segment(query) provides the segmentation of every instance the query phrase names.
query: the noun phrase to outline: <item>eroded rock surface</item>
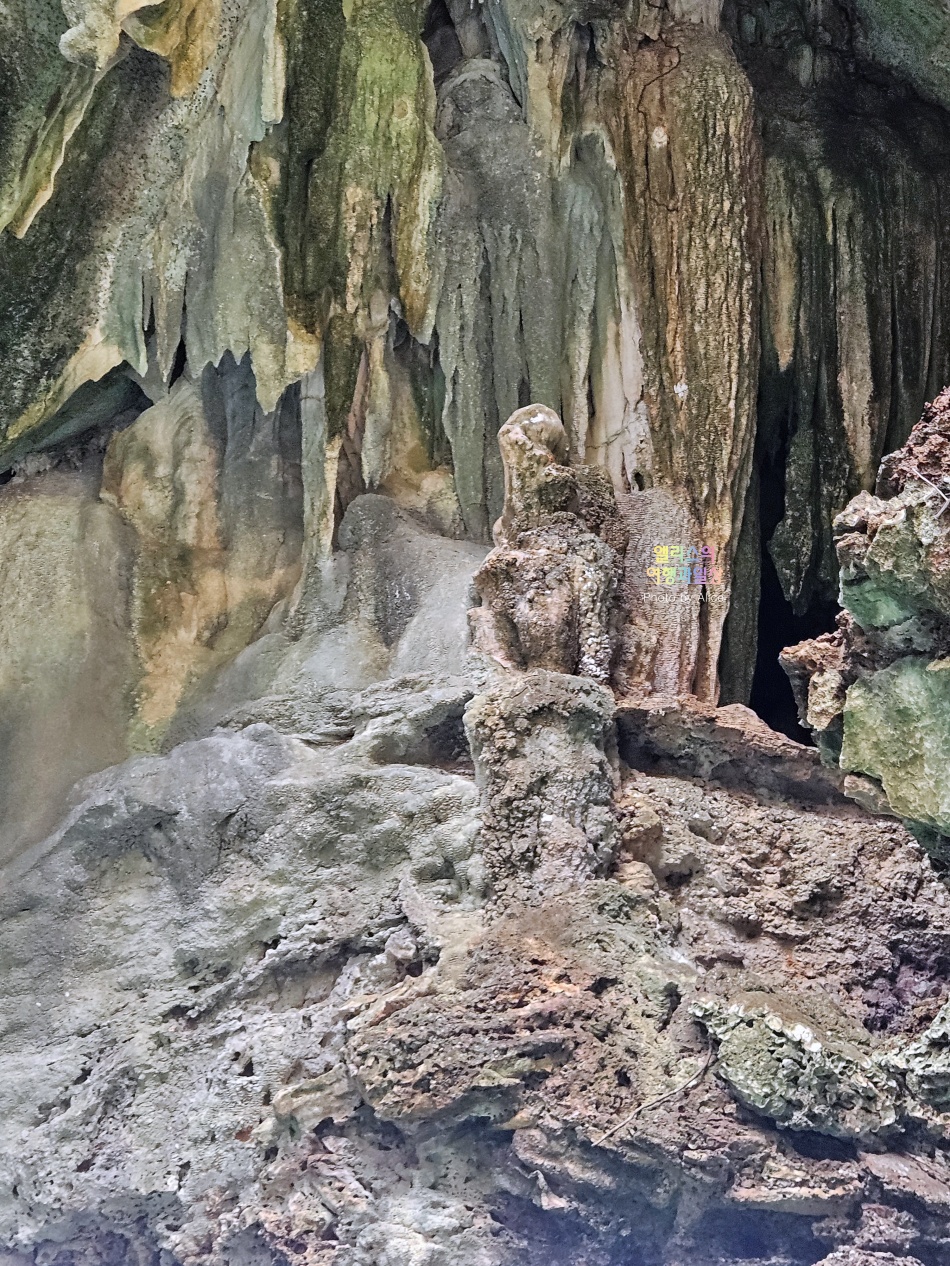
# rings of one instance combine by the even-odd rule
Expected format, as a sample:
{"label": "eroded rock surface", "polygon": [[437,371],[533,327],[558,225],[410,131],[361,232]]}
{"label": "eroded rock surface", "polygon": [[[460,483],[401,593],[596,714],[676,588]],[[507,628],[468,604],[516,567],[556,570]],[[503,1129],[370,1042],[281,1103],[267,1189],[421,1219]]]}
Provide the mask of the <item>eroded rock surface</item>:
{"label": "eroded rock surface", "polygon": [[846,608],[836,632],[789,649],[782,658],[797,693],[803,722],[814,728],[829,758],[854,775],[850,788],[857,799],[911,821],[932,834],[931,845],[940,854],[942,837],[950,833],[950,785],[946,764],[950,726],[945,664],[950,642],[949,522],[943,514],[947,501],[944,489],[950,470],[950,395],[945,392],[930,405],[905,446],[883,462],[876,496],[861,493],[834,522],[841,573],[841,596]]}
{"label": "eroded rock surface", "polygon": [[[352,502],[339,528],[347,575],[335,625],[264,634],[177,721],[197,735],[161,755],[140,756],[80,783],[60,828],[6,866],[0,948],[5,975],[1,1035],[0,1231],[10,1263],[139,1261],[163,1265],[498,1266],[773,1263],[942,1260],[947,1251],[950,1061],[947,1056],[950,902],[920,845],[892,818],[874,818],[850,801],[813,752],[773,733],[745,709],[651,698],[619,702],[598,681],[539,668],[512,670],[464,650],[463,601],[436,626],[427,584],[477,563],[463,544],[426,534],[387,499],[369,494]],[[350,640],[349,659],[328,677],[327,657]],[[456,671],[436,671],[456,636]],[[395,665],[413,660],[426,668],[399,676]]]}
{"label": "eroded rock surface", "polygon": [[[948,859],[948,397],[941,397],[872,493],[875,469],[950,377],[948,225],[950,114],[946,16],[937,0],[725,0],[603,5],[552,0],[7,0],[0,8],[0,833],[0,1260],[4,1266],[942,1266],[950,1261],[950,912],[939,865]],[[786,657],[825,762],[750,713],[761,591],[815,628],[829,626],[840,560],[846,613],[837,632]],[[655,546],[712,547],[723,576],[715,585],[658,585],[647,575]]]}
{"label": "eroded rock surface", "polygon": [[494,898],[526,902],[569,889],[609,869],[616,851],[616,825],[613,807],[615,748],[612,698],[607,690],[572,676],[536,670],[512,678],[477,696],[465,711],[465,722],[483,800],[483,854]]}
{"label": "eroded rock surface", "polygon": [[[609,481],[597,470],[575,471],[562,463],[567,454],[567,436],[558,416],[542,406],[530,406],[514,413],[498,433],[505,474],[505,499],[502,514],[494,529],[495,548],[486,559],[473,581],[482,605],[471,611],[474,646],[510,669],[540,668],[607,681],[612,667],[613,602],[626,540]],[[592,525],[584,513],[588,505]]]}
{"label": "eroded rock surface", "polygon": [[223,717],[221,727],[162,756],[142,756],[82,783],[62,827],[7,872],[3,925],[3,1130],[0,1226],[9,1262],[137,1260],[171,1263],[475,1264],[809,1262],[941,1260],[947,1249],[950,1070],[946,1042],[950,904],[921,847],[892,819],[872,819],[842,795],[816,804],[807,761],[769,798],[726,782],[616,764],[609,693],[592,681],[538,670],[402,677],[357,691],[320,686],[302,669],[289,687]]}

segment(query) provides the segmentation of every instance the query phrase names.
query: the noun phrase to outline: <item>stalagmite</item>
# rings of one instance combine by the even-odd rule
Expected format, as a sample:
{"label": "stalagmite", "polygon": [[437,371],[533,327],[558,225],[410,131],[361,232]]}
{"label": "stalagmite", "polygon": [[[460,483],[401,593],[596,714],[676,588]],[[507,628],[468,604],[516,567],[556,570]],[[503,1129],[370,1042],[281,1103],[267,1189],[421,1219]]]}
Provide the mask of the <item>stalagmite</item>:
{"label": "stalagmite", "polygon": [[[585,522],[580,476],[557,460],[566,455],[567,438],[559,418],[544,406],[529,406],[513,414],[498,433],[505,471],[505,498],[502,513],[494,529],[495,546],[474,578],[474,586],[482,604],[470,612],[474,645],[509,668],[536,667],[608,681],[611,669],[612,603],[622,556]],[[605,535],[620,528],[615,506],[600,525]]]}

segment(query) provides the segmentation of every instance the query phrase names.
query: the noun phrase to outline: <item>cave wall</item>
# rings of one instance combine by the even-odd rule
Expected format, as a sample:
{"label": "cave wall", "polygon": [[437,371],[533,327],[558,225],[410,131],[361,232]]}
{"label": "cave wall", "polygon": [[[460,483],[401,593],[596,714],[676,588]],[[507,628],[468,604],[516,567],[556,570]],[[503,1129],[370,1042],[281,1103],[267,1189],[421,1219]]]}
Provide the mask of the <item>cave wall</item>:
{"label": "cave wall", "polygon": [[768,243],[764,269],[763,346],[760,386],[760,442],[763,462],[783,464],[784,512],[769,546],[785,592],[797,613],[838,592],[830,521],[856,491],[871,489],[881,456],[903,444],[925,403],[941,389],[948,374],[942,180],[950,152],[944,114],[914,94],[907,82],[888,80],[862,62],[856,29],[831,5],[808,12],[789,6],[762,10],[739,5],[727,17],[736,32],[736,49],[757,90],[765,151],[765,209]]}

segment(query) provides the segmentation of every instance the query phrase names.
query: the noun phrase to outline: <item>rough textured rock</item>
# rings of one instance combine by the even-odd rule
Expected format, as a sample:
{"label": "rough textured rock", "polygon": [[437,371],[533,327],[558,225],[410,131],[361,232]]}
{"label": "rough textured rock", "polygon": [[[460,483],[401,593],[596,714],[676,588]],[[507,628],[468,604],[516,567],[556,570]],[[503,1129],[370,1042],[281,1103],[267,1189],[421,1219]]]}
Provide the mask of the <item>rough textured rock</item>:
{"label": "rough textured rock", "polygon": [[[950,952],[947,662],[950,399],[941,397],[873,489],[875,469],[950,377],[947,241],[950,116],[946,15],[936,0],[675,0],[619,6],[557,0],[6,0],[0,7],[0,1015],[0,1261],[3,1266],[940,1266],[950,1262]],[[811,639],[785,658],[818,751],[774,732],[746,707],[767,675],[773,624]],[[647,575],[658,545],[714,548],[718,580],[659,586]],[[845,614],[830,629],[840,561]]]}
{"label": "rough textured rock", "polygon": [[[540,668],[607,681],[612,667],[613,600],[622,558],[608,540],[622,547],[624,536],[609,480],[597,487],[597,471],[575,472],[557,459],[566,457],[567,440],[562,423],[552,411],[541,406],[529,406],[513,414],[498,433],[505,473],[505,498],[502,514],[494,528],[495,549],[488,555],[473,581],[481,604],[470,612],[475,647],[509,668]],[[583,513],[589,504],[592,524]]]}
{"label": "rough textured rock", "polygon": [[631,766],[671,773],[678,772],[730,786],[741,787],[764,796],[775,795],[826,804],[843,802],[843,778],[839,772],[822,764],[818,752],[769,729],[754,712],[739,704],[716,708],[687,697],[677,699],[659,696],[646,699],[617,700],[618,742],[622,758]]}
{"label": "rough textured rock", "polygon": [[841,573],[841,596],[847,610],[834,634],[789,649],[783,658],[797,693],[803,722],[815,729],[828,756],[857,777],[852,783],[853,794],[936,834],[931,846],[941,852],[940,837],[950,833],[950,783],[946,771],[950,709],[944,665],[950,641],[950,591],[948,587],[948,521],[942,516],[947,502],[942,487],[950,470],[950,395],[943,393],[926,411],[904,448],[889,456],[882,465],[878,496],[860,494],[834,522]]}
{"label": "rough textured rock", "polygon": [[[810,751],[772,732],[744,708],[646,699],[620,704],[596,681],[541,669],[505,670],[464,654],[464,585],[454,613],[435,614],[453,568],[471,578],[481,551],[425,532],[387,498],[364,494],[349,505],[339,528],[343,577],[335,625],[308,616],[296,641],[271,631],[221,670],[176,723],[198,737],[88,778],[58,830],[8,863],[0,937],[3,990],[0,1230],[10,1262],[138,1260],[178,1263],[472,1264],[687,1263],[854,1261],[890,1253],[896,1261],[940,1261],[946,1253],[950,1063],[947,1058],[949,902],[922,849],[894,819],[867,817]],[[439,675],[454,642],[458,672]],[[414,657],[425,671],[391,676]]]}
{"label": "rough textured rock", "polygon": [[475,766],[476,778],[484,799],[483,853],[494,897],[527,901],[532,893],[548,896],[606,871],[613,859],[616,830],[612,806],[614,775],[607,749],[613,746],[613,703],[608,691],[566,675],[534,670],[475,697],[466,711],[465,722]]}
{"label": "rough textured rock", "polygon": [[707,695],[697,674],[702,642],[701,630],[709,618],[722,622],[728,609],[729,589],[725,584],[706,587],[692,584],[660,585],[648,573],[656,566],[655,545],[692,543],[696,549],[701,542],[694,517],[664,488],[621,494],[617,502],[629,539],[618,589],[618,607],[623,613],[617,628],[617,646],[613,678],[616,688],[625,695]]}
{"label": "rough textured rock", "polygon": [[[844,1262],[879,1252],[936,1261],[946,1250],[946,1010],[947,898],[919,847],[897,823],[871,819],[846,801],[818,806],[787,795],[769,802],[718,784],[625,768],[613,815],[608,696],[595,682],[536,671],[500,680],[401,678],[358,692],[314,687],[263,697],[210,736],[88,779],[59,830],[8,870],[4,920],[2,1230],[11,1261],[138,1259],[170,1262],[537,1263],[812,1261],[827,1249]],[[476,774],[457,745],[464,708]],[[762,1235],[768,1248],[740,1259],[737,1244]]]}

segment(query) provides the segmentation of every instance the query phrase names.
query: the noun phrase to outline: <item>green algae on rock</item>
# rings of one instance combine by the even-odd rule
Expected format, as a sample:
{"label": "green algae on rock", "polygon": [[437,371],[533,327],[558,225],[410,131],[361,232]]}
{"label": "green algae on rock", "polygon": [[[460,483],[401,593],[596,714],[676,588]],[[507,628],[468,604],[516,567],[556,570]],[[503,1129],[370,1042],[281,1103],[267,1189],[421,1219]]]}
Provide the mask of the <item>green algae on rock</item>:
{"label": "green algae on rock", "polygon": [[[495,435],[510,412],[534,399],[562,413],[575,462],[606,469],[618,495],[655,490],[666,520],[715,543],[729,573],[722,602],[682,610],[675,687],[715,700],[721,672],[730,697],[747,698],[756,632],[758,529],[764,466],[782,469],[785,505],[769,545],[785,592],[797,611],[830,597],[833,550],[827,522],[870,478],[883,447],[904,438],[924,399],[949,375],[941,186],[950,157],[939,53],[898,88],[905,112],[895,111],[880,76],[908,72],[918,36],[900,37],[884,1],[847,14],[740,2],[628,12],[522,0],[475,5],[407,0],[169,0],[160,6],[69,0],[68,16],[36,0],[35,13],[12,9],[2,72],[11,103],[0,153],[0,203],[14,230],[0,244],[0,463],[61,441],[74,394],[116,372],[149,381],[153,402],[169,387],[180,345],[194,373],[250,351],[261,407],[270,415],[290,385],[316,382],[306,476],[324,557],[333,528],[355,491],[382,489],[418,504],[439,501],[453,530],[484,541],[504,495]],[[631,638],[630,688],[652,690],[648,649]],[[412,451],[413,475],[405,487],[398,458]]]}
{"label": "green algae on rock", "polygon": [[842,769],[866,774],[880,781],[893,813],[950,836],[950,778],[948,774],[948,753],[950,749],[950,660],[932,660],[907,656],[865,678],[857,680],[848,688],[843,715],[843,741],[840,759]]}
{"label": "green algae on rock", "polygon": [[768,998],[752,999],[727,1005],[705,1000],[693,1004],[692,1012],[718,1041],[717,1069],[745,1105],[790,1129],[816,1131],[842,1138],[866,1139],[897,1125],[902,1088],[865,1053],[845,1040],[820,1033],[802,1017],[784,1017],[768,1006]]}

